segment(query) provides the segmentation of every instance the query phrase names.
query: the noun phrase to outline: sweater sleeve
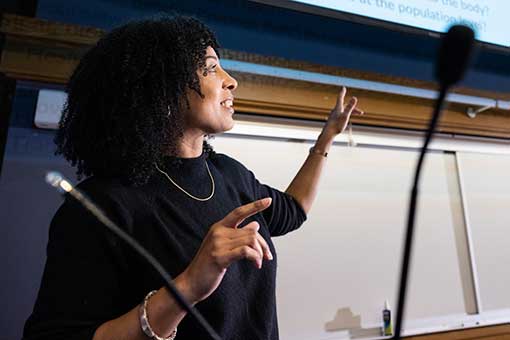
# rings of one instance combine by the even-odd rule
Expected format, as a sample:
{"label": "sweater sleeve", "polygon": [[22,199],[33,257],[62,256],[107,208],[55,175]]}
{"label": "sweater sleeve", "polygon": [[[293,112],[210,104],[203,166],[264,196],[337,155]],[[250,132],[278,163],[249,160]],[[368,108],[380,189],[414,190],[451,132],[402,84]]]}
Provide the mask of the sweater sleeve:
{"label": "sweater sleeve", "polygon": [[258,199],[266,197],[272,197],[272,205],[262,213],[268,224],[269,231],[271,236],[280,236],[297,229],[306,221],[307,216],[303,209],[294,198],[286,193],[259,182],[252,173],[254,188]]}
{"label": "sweater sleeve", "polygon": [[[117,242],[111,233],[87,211],[70,197],[59,209],[51,222],[47,250],[47,258],[39,292],[33,311],[25,325],[23,340],[60,339],[91,340],[97,328],[103,323],[127,312],[130,308],[121,297],[124,287],[122,283],[122,259]],[[124,222],[112,202],[100,197],[94,197],[110,218],[119,224]]]}
{"label": "sweater sleeve", "polygon": [[234,182],[241,187],[241,191],[245,190],[250,191],[249,200],[255,200],[267,197],[272,197],[272,203],[269,208],[263,211],[262,215],[267,223],[270,235],[273,236],[280,236],[297,229],[306,221],[307,216],[303,209],[293,197],[283,192],[268,185],[260,183],[253,173],[242,164],[236,160],[228,156],[221,154],[217,154],[216,158],[222,161],[215,164],[222,167],[220,170],[227,172],[229,177],[234,178]]}

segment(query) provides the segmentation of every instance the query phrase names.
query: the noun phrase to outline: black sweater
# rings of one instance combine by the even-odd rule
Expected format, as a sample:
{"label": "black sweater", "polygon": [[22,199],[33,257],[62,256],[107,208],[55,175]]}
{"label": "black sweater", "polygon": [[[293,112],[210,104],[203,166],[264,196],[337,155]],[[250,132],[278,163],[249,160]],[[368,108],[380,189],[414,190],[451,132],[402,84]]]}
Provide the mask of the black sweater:
{"label": "black sweater", "polygon": [[[90,196],[112,219],[133,236],[161,262],[174,278],[185,269],[196,253],[210,226],[220,220],[235,208],[263,197],[272,197],[272,205],[265,211],[249,218],[243,225],[257,219],[260,225],[259,232],[266,240],[274,257],[274,261],[264,261],[262,269],[258,270],[245,259],[231,265],[217,290],[205,300],[195,305],[224,340],[235,339],[278,339],[275,293],[276,253],[270,237],[282,235],[299,227],[306,218],[304,211],[290,196],[268,186],[260,184],[251,172],[238,162],[224,155],[218,154],[209,156],[204,154],[197,158],[180,160],[180,166],[175,166],[175,159],[169,159],[160,166],[185,190],[198,197],[207,197],[211,191],[211,182],[205,166],[207,160],[216,187],[214,197],[204,202],[193,200],[178,189],[162,174],[156,173],[146,185],[137,187],[125,185],[118,181],[91,177],[80,184],[79,188]],[[163,281],[150,267],[71,198],[67,198],[54,217],[51,224],[45,269],[34,311],[25,324],[24,339],[92,339],[95,330],[103,323],[126,313],[140,303],[148,292],[163,287]],[[186,316],[178,327],[177,339],[208,339],[203,330],[190,316]]]}

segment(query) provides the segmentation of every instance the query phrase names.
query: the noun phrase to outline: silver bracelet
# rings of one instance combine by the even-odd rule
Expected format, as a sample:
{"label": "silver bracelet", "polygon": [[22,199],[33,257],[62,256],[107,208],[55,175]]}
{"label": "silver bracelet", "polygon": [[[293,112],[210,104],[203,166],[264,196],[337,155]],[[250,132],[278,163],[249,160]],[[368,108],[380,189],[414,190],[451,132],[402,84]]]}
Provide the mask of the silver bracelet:
{"label": "silver bracelet", "polygon": [[140,305],[139,314],[140,323],[142,331],[145,335],[151,339],[156,340],[174,340],[176,336],[177,332],[177,326],[174,330],[169,337],[164,338],[157,335],[153,330],[149,323],[147,312],[147,305],[148,301],[158,290],[154,290],[149,292],[144,299],[143,303]]}

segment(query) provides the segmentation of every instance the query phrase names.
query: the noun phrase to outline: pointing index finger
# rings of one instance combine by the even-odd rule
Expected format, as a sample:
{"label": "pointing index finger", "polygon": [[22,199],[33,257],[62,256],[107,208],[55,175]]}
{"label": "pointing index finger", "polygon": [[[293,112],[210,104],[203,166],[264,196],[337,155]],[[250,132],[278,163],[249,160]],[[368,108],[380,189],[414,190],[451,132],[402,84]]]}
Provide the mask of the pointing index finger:
{"label": "pointing index finger", "polygon": [[236,228],[247,218],[255,214],[264,210],[269,207],[272,201],[271,197],[267,197],[247,204],[239,207],[230,212],[228,215],[223,218],[222,223],[226,226]]}

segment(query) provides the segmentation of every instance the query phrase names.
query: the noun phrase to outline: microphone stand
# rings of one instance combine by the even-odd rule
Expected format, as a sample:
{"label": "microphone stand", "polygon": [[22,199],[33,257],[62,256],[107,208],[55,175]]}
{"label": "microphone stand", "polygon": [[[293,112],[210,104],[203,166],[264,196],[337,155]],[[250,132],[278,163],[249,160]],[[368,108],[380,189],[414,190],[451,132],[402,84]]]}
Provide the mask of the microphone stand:
{"label": "microphone stand", "polygon": [[416,166],[408,213],[407,226],[402,262],[399,292],[397,310],[397,314],[393,339],[401,340],[402,321],[405,309],[405,301],[408,279],[408,275],[411,258],[411,251],[415,226],[415,217],[418,192],[418,187],[424,158],[440,117],[441,113],[449,87],[445,85],[441,85],[438,98],[435,104],[432,118],[429,123],[424,143],[421,149],[418,161]]}
{"label": "microphone stand", "polygon": [[474,34],[473,30],[466,26],[460,25],[455,25],[449,28],[447,33],[441,41],[436,68],[436,75],[439,81],[440,86],[439,95],[434,107],[433,115],[430,121],[416,167],[408,212],[407,227],[402,262],[395,331],[393,339],[400,340],[402,328],[402,321],[405,310],[405,301],[407,286],[409,267],[411,260],[411,253],[415,223],[415,217],[418,193],[418,187],[421,171],[426,153],[440,117],[447,93],[450,87],[461,79],[468,65],[473,50],[475,46],[474,41]]}

